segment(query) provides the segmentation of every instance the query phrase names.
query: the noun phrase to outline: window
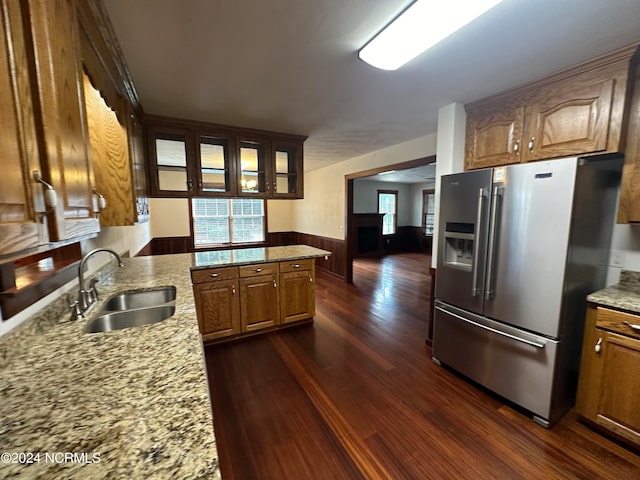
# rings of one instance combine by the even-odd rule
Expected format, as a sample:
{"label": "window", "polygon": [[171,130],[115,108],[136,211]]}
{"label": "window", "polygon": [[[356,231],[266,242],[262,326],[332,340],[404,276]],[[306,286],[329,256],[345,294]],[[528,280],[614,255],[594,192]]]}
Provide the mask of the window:
{"label": "window", "polygon": [[261,242],[265,241],[265,228],[264,199],[253,199],[235,198],[231,199],[215,198],[192,198],[192,220],[194,240],[194,246],[200,246],[226,244]]}
{"label": "window", "polygon": [[383,229],[382,234],[385,235],[395,234],[397,226],[397,198],[398,192],[389,190],[378,190],[378,213],[384,214],[383,219]]}
{"label": "window", "polygon": [[435,206],[435,190],[423,190],[423,196],[422,223],[423,233],[428,236],[433,236],[434,230]]}

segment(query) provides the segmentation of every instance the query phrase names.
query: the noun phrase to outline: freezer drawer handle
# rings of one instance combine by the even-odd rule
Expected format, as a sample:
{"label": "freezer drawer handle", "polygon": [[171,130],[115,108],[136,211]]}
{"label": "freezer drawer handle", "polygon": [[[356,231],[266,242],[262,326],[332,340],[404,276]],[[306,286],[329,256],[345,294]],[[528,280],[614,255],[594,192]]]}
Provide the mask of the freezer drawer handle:
{"label": "freezer drawer handle", "polygon": [[540,343],[524,339],[510,334],[476,322],[470,320],[447,310],[440,307],[435,307],[435,309],[452,316],[456,318],[465,322],[489,331],[500,335],[526,344],[538,348],[543,348],[546,346]]}
{"label": "freezer drawer handle", "polygon": [[482,294],[481,290],[478,286],[478,272],[479,254],[480,230],[482,223],[484,206],[485,192],[484,188],[480,188],[478,195],[477,217],[476,219],[475,236],[473,248],[472,282],[472,288],[471,295],[475,297]]}

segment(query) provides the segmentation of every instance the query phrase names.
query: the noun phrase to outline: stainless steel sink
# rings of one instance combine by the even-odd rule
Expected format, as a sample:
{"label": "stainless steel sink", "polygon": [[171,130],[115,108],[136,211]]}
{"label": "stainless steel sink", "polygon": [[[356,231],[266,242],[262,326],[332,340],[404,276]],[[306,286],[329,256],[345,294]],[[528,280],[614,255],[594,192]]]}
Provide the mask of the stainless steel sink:
{"label": "stainless steel sink", "polygon": [[128,291],[113,295],[106,301],[96,316],[85,326],[84,331],[90,333],[105,332],[161,322],[172,316],[175,312],[176,286],[167,286],[153,289]]}
{"label": "stainless steel sink", "polygon": [[101,310],[105,312],[128,310],[160,305],[174,301],[176,298],[176,286],[168,286],[150,290],[141,290],[126,292],[114,295],[106,301]]}
{"label": "stainless steel sink", "polygon": [[124,310],[102,314],[90,321],[85,328],[85,332],[90,333],[104,332],[121,329],[151,324],[160,322],[172,316],[175,312],[175,305],[163,305],[161,306],[151,307],[128,310]]}

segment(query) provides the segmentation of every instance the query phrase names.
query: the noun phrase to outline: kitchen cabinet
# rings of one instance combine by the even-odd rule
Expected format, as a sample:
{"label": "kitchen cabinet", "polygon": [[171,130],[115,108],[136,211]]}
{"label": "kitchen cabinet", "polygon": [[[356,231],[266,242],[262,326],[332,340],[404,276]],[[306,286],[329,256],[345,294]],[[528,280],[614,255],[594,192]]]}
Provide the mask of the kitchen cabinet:
{"label": "kitchen cabinet", "polygon": [[95,178],[95,194],[105,199],[104,205],[98,207],[100,222],[101,226],[114,226],[133,225],[137,219],[136,206],[126,129],[120,123],[115,113],[106,103],[98,90],[94,88],[88,76],[84,74],[83,78],[85,103],[92,160]]}
{"label": "kitchen cabinet", "polygon": [[101,226],[128,226],[148,219],[148,203],[144,162],[144,143],[141,124],[138,119],[134,105],[137,101],[135,95],[127,93],[126,67],[117,55],[116,40],[108,38],[102,25],[106,23],[99,12],[92,9],[93,2],[76,2],[80,58],[82,66],[83,89],[89,136],[90,150],[95,179],[96,199],[102,197],[106,200],[106,207],[96,203]]}
{"label": "kitchen cabinet", "polygon": [[280,262],[280,323],[294,322],[302,319],[314,317],[315,313],[315,262],[312,260],[298,260],[300,261]]}
{"label": "kitchen cabinet", "polygon": [[276,198],[302,198],[303,186],[303,143],[299,141],[294,141],[275,137],[272,141],[272,149],[271,158],[273,163],[271,167],[272,183],[271,197]]}
{"label": "kitchen cabinet", "polygon": [[240,300],[238,280],[238,272],[236,267],[230,267],[192,271],[193,288],[199,327],[203,340],[208,341],[241,333],[240,314]]}
{"label": "kitchen cabinet", "polygon": [[130,161],[133,174],[133,181],[134,195],[136,206],[136,222],[148,221],[149,217],[149,209],[148,188],[146,164],[143,128],[138,116],[135,112],[131,104],[127,103],[127,110],[126,115]]}
{"label": "kitchen cabinet", "polygon": [[153,116],[147,116],[145,121],[149,156],[149,176],[152,195],[162,197],[190,197],[201,196],[269,198],[303,198],[303,143],[306,137],[268,132],[207,123]]}
{"label": "kitchen cabinet", "polygon": [[587,312],[576,410],[582,417],[600,427],[636,445],[640,445],[640,325],[640,316],[597,306],[590,304]]}
{"label": "kitchen cabinet", "polygon": [[242,332],[249,332],[273,326],[279,323],[278,278],[278,263],[268,263],[239,267],[240,283],[241,323]]}
{"label": "kitchen cabinet", "polygon": [[315,313],[315,258],[326,256],[329,252],[304,245],[240,249],[200,252],[195,254],[191,276],[200,329],[204,341],[222,341],[289,327],[313,320]]}
{"label": "kitchen cabinet", "polygon": [[25,24],[28,30],[27,37],[32,39],[31,46],[34,63],[29,66],[34,79],[35,123],[41,149],[39,153],[42,165],[42,175],[58,193],[56,206],[48,217],[50,240],[57,241],[97,233],[100,227],[94,211],[93,198],[93,172],[88,150],[89,143],[82,88],[81,67],[78,51],[78,38],[75,2],[71,0],[29,0],[21,4],[26,7]]}
{"label": "kitchen cabinet", "polygon": [[466,169],[482,168],[517,163],[521,161],[520,150],[522,141],[524,118],[524,107],[517,105],[482,106],[475,108],[467,107],[467,114]]}
{"label": "kitchen cabinet", "polygon": [[634,75],[632,56],[636,53],[637,46],[632,46],[517,89],[466,105],[467,121],[465,169],[471,169],[570,156],[622,152],[624,148],[623,122],[630,75]]}
{"label": "kitchen cabinet", "polygon": [[9,254],[48,242],[48,234],[44,220],[44,205],[42,195],[42,186],[34,180],[33,171],[41,172],[34,119],[34,109],[29,75],[27,47],[23,27],[23,11],[19,0],[2,0],[0,14],[0,48],[2,65],[0,72],[0,147],[4,175],[0,175],[0,255]]}

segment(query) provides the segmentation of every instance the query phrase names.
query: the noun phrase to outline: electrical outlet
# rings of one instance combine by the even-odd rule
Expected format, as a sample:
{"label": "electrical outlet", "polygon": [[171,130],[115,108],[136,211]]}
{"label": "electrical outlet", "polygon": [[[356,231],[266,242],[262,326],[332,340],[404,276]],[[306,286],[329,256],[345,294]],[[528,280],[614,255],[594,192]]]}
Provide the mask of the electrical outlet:
{"label": "electrical outlet", "polygon": [[614,251],[616,250],[612,251],[611,250],[610,259],[610,266],[622,268],[624,265],[625,260],[625,256],[624,252],[620,251]]}

